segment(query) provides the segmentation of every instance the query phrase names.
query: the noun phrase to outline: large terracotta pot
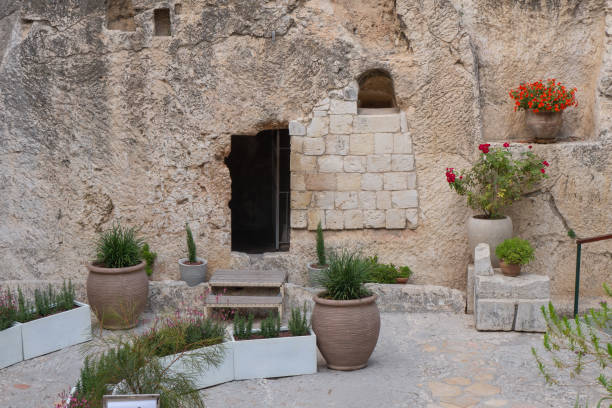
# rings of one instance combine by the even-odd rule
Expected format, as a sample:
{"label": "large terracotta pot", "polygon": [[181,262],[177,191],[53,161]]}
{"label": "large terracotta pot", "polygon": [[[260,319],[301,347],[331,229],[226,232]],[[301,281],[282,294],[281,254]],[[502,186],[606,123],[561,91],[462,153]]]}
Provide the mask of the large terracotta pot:
{"label": "large terracotta pot", "polygon": [[87,265],[89,272],[87,283],[87,296],[91,307],[104,329],[128,329],[136,326],[140,315],[144,310],[147,302],[149,281],[144,268],[147,263],[141,262],[140,264],[123,268],[107,268],[91,263]]}
{"label": "large terracotta pot", "polygon": [[467,225],[468,239],[470,253],[470,257],[473,259],[475,247],[480,243],[487,243],[490,248],[491,260],[493,267],[499,267],[499,260],[495,254],[495,248],[505,240],[513,237],[513,227],[511,218],[507,216],[501,219],[492,219],[480,218],[483,216],[473,216],[468,219]]}
{"label": "large terracotta pot", "polygon": [[325,299],[316,295],[314,299],[315,304],[311,320],[312,328],[317,337],[317,345],[327,364],[330,369],[349,371],[365,367],[376,345],[380,329],[380,315],[376,302],[376,295],[361,299],[340,301]]}
{"label": "large terracotta pot", "polygon": [[525,117],[527,127],[531,130],[536,142],[543,143],[551,143],[556,141],[556,137],[561,128],[563,121],[562,112],[540,112],[536,113],[530,110],[528,110]]}

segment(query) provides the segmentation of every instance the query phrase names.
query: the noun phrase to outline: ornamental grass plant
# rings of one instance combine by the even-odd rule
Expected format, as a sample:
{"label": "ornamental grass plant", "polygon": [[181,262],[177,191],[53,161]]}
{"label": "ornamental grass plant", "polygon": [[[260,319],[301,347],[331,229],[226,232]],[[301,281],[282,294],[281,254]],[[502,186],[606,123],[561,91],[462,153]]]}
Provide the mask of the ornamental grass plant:
{"label": "ornamental grass plant", "polygon": [[10,289],[5,290],[0,292],[0,331],[4,330],[12,326],[16,320],[17,310],[16,300]]}
{"label": "ornamental grass plant", "polygon": [[319,283],[326,290],[321,296],[333,300],[347,300],[360,299],[371,295],[364,285],[368,280],[371,271],[373,267],[372,263],[358,253],[344,249],[339,252],[331,252],[329,256],[328,268],[322,272]]}
{"label": "ornamental grass plant", "polygon": [[97,243],[97,263],[101,266],[108,268],[122,268],[136,265],[141,262],[143,240],[137,236],[136,229],[132,228],[122,227],[118,222],[108,230],[102,233]]}

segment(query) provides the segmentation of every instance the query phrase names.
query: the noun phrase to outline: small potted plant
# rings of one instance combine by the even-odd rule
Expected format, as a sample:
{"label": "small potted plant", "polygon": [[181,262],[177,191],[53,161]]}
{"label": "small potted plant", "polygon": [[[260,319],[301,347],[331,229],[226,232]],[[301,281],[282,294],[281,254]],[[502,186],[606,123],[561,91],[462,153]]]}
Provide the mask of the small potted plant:
{"label": "small potted plant", "polygon": [[500,267],[504,275],[514,277],[520,275],[521,267],[522,265],[526,265],[534,259],[534,250],[528,241],[517,237],[504,240],[495,250],[497,256],[500,260]]}
{"label": "small potted plant", "polygon": [[186,223],[187,246],[188,252],[188,257],[180,259],[178,260],[181,279],[186,282],[188,286],[195,286],[205,281],[207,270],[207,260],[197,257],[196,252],[196,245],[189,224]]}
{"label": "small potted plant", "polygon": [[157,257],[157,253],[150,250],[149,243],[144,243],[142,247],[142,257],[146,263],[145,271],[150,281],[152,279],[153,269],[154,263]]}
{"label": "small potted plant", "polygon": [[316,235],[316,242],[317,262],[312,262],[307,264],[307,267],[309,275],[309,283],[311,287],[315,287],[319,286],[319,281],[321,277],[323,271],[328,268],[326,257],[326,253],[324,240],[322,226],[320,221],[317,226]]}
{"label": "small potted plant", "polygon": [[322,272],[321,283],[325,290],[313,297],[315,304],[311,321],[313,330],[317,337],[317,345],[329,368],[344,371],[356,370],[365,367],[377,343],[380,327],[380,315],[376,302],[376,297],[363,286],[367,282],[372,265],[369,261],[358,254],[344,250],[339,253],[331,253],[328,268]]}
{"label": "small potted plant", "polygon": [[403,266],[398,269],[398,274],[396,278],[396,283],[401,284],[406,284],[412,275],[413,273],[409,266]]}
{"label": "small potted plant", "polygon": [[118,222],[110,229],[102,233],[97,244],[97,260],[88,264],[87,294],[89,303],[104,329],[128,329],[136,326],[140,315],[144,310],[148,297],[148,287],[149,283],[145,269],[146,264],[142,259],[142,239],[137,237],[135,228],[124,228]]}
{"label": "small potted plant", "polygon": [[512,221],[509,216],[503,215],[503,210],[522,197],[522,195],[540,181],[548,177],[545,170],[550,164],[531,151],[532,146],[526,151],[513,156],[509,143],[504,143],[503,146],[491,148],[489,144],[482,144],[478,147],[481,152],[479,159],[474,163],[471,169],[459,172],[453,168],[446,168],[446,179],[450,188],[462,196],[466,196],[468,205],[480,213],[468,218],[467,229],[470,254],[474,253],[475,246],[480,243],[488,243],[493,252],[491,259],[494,267],[499,267],[499,262],[494,251],[497,245],[506,239],[511,238],[513,231]]}
{"label": "small potted plant", "polygon": [[541,80],[531,83],[523,83],[516,89],[510,90],[509,95],[515,102],[514,111],[521,110],[526,112],[526,124],[535,137],[535,142],[546,143],[554,142],[563,122],[562,114],[564,110],[572,106],[578,106],[575,96],[577,88],[569,89],[554,79],[549,79],[545,82]]}

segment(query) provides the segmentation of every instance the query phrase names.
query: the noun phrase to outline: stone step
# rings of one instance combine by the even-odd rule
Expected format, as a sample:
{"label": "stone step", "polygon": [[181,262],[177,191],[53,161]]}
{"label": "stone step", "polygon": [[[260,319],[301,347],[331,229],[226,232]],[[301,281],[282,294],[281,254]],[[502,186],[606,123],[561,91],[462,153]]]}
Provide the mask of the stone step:
{"label": "stone step", "polygon": [[261,270],[239,269],[232,269],[226,270],[222,269],[216,271],[209,281],[210,287],[281,287],[287,278],[287,272],[279,270]]}
{"label": "stone step", "polygon": [[282,303],[282,295],[270,296],[243,296],[229,295],[231,296],[209,294],[206,298],[206,303],[207,307],[229,307],[233,308],[242,307],[244,308],[249,307],[279,307]]}

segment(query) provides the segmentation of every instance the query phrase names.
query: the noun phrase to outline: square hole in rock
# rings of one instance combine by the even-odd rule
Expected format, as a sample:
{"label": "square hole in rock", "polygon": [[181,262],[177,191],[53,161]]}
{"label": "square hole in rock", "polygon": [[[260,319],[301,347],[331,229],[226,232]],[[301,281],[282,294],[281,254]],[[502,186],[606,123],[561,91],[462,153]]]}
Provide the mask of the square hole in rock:
{"label": "square hole in rock", "polygon": [[165,8],[161,9],[155,9],[154,12],[155,36],[171,36],[171,24],[170,13],[169,9]]}

